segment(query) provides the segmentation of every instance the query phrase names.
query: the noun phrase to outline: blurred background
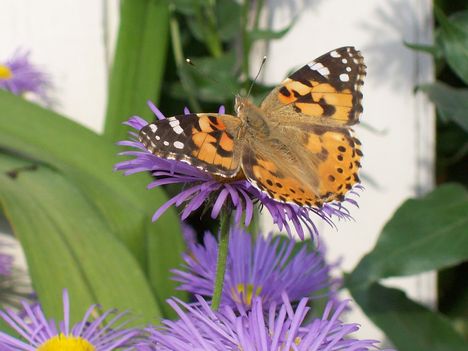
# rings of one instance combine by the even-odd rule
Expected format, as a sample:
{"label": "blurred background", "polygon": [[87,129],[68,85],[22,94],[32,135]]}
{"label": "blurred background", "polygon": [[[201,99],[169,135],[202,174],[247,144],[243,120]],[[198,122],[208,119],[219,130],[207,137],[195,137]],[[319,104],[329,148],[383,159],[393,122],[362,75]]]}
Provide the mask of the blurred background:
{"label": "blurred background", "polygon": [[[216,112],[218,104],[225,104],[228,112],[233,110],[233,94],[244,91],[257,72],[264,54],[269,57],[252,94],[257,101],[292,70],[337,47],[351,45],[362,51],[367,67],[361,124],[354,128],[363,145],[362,177],[364,188],[358,200],[359,208],[349,208],[354,220],[337,222],[337,229],[320,222],[319,227],[331,261],[341,259],[343,271],[350,272],[375,245],[383,227],[406,199],[426,195],[439,184],[449,182],[468,183],[467,99],[458,119],[453,117],[438,97],[444,94],[430,85],[437,80],[456,88],[465,88],[463,100],[466,96],[466,60],[461,74],[446,54],[440,22],[459,13],[461,32],[468,33],[467,7],[465,1],[435,1],[442,14],[434,19],[434,2],[427,0],[394,1],[368,0],[353,2],[342,0],[253,1],[246,10],[250,16],[243,15],[245,8],[234,1],[219,2],[201,1],[143,1],[140,9],[115,0],[53,1],[3,0],[0,15],[0,60],[5,60],[19,48],[30,51],[31,60],[46,72],[52,83],[48,108],[106,137],[109,145],[125,138],[126,130],[119,124],[133,114],[149,116],[145,100],[154,100],[166,116],[180,114],[186,105],[196,112]],[[400,288],[411,298],[431,309],[438,309],[455,320],[461,330],[468,311],[465,262],[438,272],[432,271],[405,277],[384,279],[384,285]],[[383,334],[356,305],[347,318],[362,325],[361,337],[383,339]],[[3,215],[0,230],[10,252],[15,246],[11,228]],[[270,220],[266,215],[260,219],[265,232],[274,230]],[[26,264],[16,245],[15,264],[26,269]],[[182,64],[180,58],[191,58],[200,72]],[[40,134],[49,126],[39,122],[31,132]],[[242,38],[246,27],[253,29],[248,45]],[[202,77],[204,75],[224,83],[224,90]],[[190,223],[201,231],[200,218],[193,218]],[[121,9],[134,12],[122,22]],[[438,118],[431,99],[440,109]],[[141,15],[140,28],[133,22]],[[34,120],[35,115],[27,115],[25,119]],[[416,86],[428,85],[416,92]],[[407,235],[412,236],[411,228],[407,228]],[[140,70],[151,67],[146,73]]]}

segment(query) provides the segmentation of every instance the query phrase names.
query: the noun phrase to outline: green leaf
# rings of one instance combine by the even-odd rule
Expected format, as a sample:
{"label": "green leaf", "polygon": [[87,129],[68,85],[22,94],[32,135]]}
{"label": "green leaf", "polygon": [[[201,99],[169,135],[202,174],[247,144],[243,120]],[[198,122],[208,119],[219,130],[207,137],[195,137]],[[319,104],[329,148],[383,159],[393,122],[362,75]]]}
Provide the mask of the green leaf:
{"label": "green leaf", "polygon": [[427,84],[419,86],[418,89],[426,93],[431,101],[435,104],[439,112],[441,118],[446,121],[453,121],[468,132],[468,89],[456,88],[451,87],[448,85],[441,82],[437,82],[432,84]]}
{"label": "green leaf", "polygon": [[[174,294],[173,284],[169,279],[170,274],[169,269],[179,265],[181,261],[180,255],[183,250],[183,239],[180,232],[179,220],[172,208],[158,221],[151,224],[151,216],[157,208],[167,201],[167,197],[161,189],[146,190],[146,186],[152,178],[145,174],[137,174],[127,177],[112,171],[118,149],[106,139],[56,113],[41,108],[7,92],[0,91],[0,148],[12,150],[36,161],[47,164],[59,170],[70,180],[76,184],[107,222],[111,230],[131,251],[145,271],[152,271],[154,266],[164,273],[155,280],[151,278],[152,287],[160,299],[163,300]],[[157,236],[158,241],[165,243],[160,248],[146,245],[150,236]],[[172,250],[166,260],[162,260],[159,249],[167,253],[168,247]],[[147,258],[151,254],[151,261]]]}
{"label": "green leaf", "polygon": [[[148,214],[144,212],[141,195],[145,199],[144,187],[150,178],[140,176],[125,178],[120,174],[112,172],[114,165],[115,155],[118,150],[113,144],[106,139],[77,124],[55,113],[39,107],[11,94],[0,91],[0,147],[18,152],[27,157],[53,166],[61,171],[80,186],[107,220],[113,232],[134,251],[136,256],[143,256],[144,248],[141,242],[144,234],[143,230]],[[164,194],[156,191],[154,200],[156,206],[158,201],[164,202],[165,198]]]}
{"label": "green leaf", "polygon": [[110,77],[108,101],[105,124],[105,134],[111,141],[125,140],[127,133],[127,128],[121,125],[131,115],[138,115],[148,120],[152,120],[154,116],[146,104],[147,99],[157,102],[162,84],[167,50],[169,17],[168,2],[163,0],[125,0],[121,1],[120,24],[115,56]]}
{"label": "green leaf", "polygon": [[409,48],[418,51],[424,52],[433,55],[434,57],[438,57],[441,55],[440,48],[436,45],[419,44],[415,43],[411,43],[404,41],[404,45]]}
{"label": "green leaf", "polygon": [[449,184],[441,186],[423,198],[407,200],[396,212],[383,229],[374,249],[361,260],[353,272],[348,282],[351,286],[366,285],[386,277],[410,275],[454,265],[468,258],[468,237],[467,233],[468,223],[468,194],[466,189],[459,185]]}
{"label": "green leaf", "polygon": [[468,11],[462,12],[455,20],[451,18],[447,18],[443,12],[435,5],[434,12],[436,17],[440,24],[440,30],[441,42],[444,50],[444,54],[449,65],[456,74],[468,85]]}
{"label": "green leaf", "polygon": [[224,1],[216,3],[216,15],[218,26],[218,30],[220,39],[224,41],[228,41],[233,39],[238,36],[241,31],[241,6],[239,2],[232,0],[224,0]]}
{"label": "green leaf", "polygon": [[387,288],[375,283],[370,286],[366,289],[351,289],[350,291],[353,297],[367,315],[378,327],[382,329],[399,351],[462,351],[467,349],[467,345],[463,338],[455,331],[450,323],[445,317],[422,306],[407,298],[403,292],[397,289]]}
{"label": "green leaf", "polygon": [[[233,97],[240,89],[240,84],[235,72],[236,64],[237,59],[233,53],[230,53],[217,58],[209,57],[198,57],[191,59],[196,66],[195,70],[191,67],[184,68],[187,74],[190,74],[191,79],[193,80],[194,92],[197,98],[203,101],[219,103],[223,103],[227,100],[231,102]],[[180,82],[176,82],[170,86],[170,95],[176,98],[184,99],[187,94]]]}
{"label": "green leaf", "polygon": [[194,15],[200,6],[206,5],[208,4],[208,0],[171,0],[170,3],[174,6],[174,10],[183,14],[187,16]]}
{"label": "green leaf", "polygon": [[255,29],[249,32],[248,33],[249,39],[253,42],[259,40],[264,40],[279,39],[286,35],[293,26],[296,20],[292,20],[290,25],[281,30],[274,31],[276,30]]}
{"label": "green leaf", "polygon": [[96,212],[94,207],[76,186],[59,173],[47,167],[18,159],[4,154],[0,154],[0,201],[8,219],[25,252],[35,291],[49,316],[60,318],[62,307],[61,295],[63,288],[69,288],[74,314],[75,322],[92,303],[101,303],[105,309],[116,308],[122,311],[128,309],[140,318],[137,324],[143,324],[161,316],[144,275],[135,259],[125,247],[111,232],[109,227]]}

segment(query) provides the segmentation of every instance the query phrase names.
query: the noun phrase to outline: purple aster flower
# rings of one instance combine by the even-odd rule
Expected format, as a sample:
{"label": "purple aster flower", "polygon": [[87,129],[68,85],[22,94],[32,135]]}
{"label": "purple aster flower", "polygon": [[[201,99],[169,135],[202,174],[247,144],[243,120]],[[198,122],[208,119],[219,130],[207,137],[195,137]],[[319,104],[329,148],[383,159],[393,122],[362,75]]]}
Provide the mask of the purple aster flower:
{"label": "purple aster flower", "polygon": [[211,310],[207,302],[198,296],[198,305],[190,305],[176,299],[168,301],[180,317],[178,321],[164,320],[162,328],[148,328],[149,338],[136,347],[138,351],[157,350],[169,350],[176,351],[189,350],[220,351],[231,350],[254,351],[258,350],[271,351],[364,351],[377,349],[375,340],[359,340],[349,336],[360,328],[355,324],[344,324],[339,319],[341,314],[346,307],[347,301],[338,304],[328,303],[321,318],[317,318],[307,321],[308,314],[307,299],[302,299],[294,310],[286,295],[283,295],[283,302],[278,307],[274,305],[264,308],[261,298],[254,298],[252,310],[239,314],[229,306],[224,306],[217,312]]}
{"label": "purple aster flower", "polygon": [[[298,301],[304,297],[322,298],[323,297],[336,298],[336,292],[340,284],[339,279],[333,279],[330,274],[333,266],[326,263],[323,250],[309,247],[303,244],[299,250],[295,250],[296,241],[287,237],[271,236],[265,237],[258,235],[255,239],[245,231],[238,229],[231,230],[227,266],[221,304],[236,307],[241,310],[250,309],[253,298],[257,296],[261,296],[263,305],[281,304],[283,292],[287,294],[291,301]],[[216,271],[216,264],[218,248],[217,241],[211,233],[205,233],[203,246],[192,240],[188,240],[188,253],[184,254],[184,270],[173,270],[175,280],[181,283],[179,289],[195,294],[212,297]]]}
{"label": "purple aster flower", "polygon": [[[334,202],[325,204],[320,208],[301,207],[294,204],[278,202],[256,188],[251,183],[244,179],[233,179],[229,183],[225,180],[221,181],[207,173],[180,161],[164,159],[156,156],[147,150],[143,144],[138,141],[138,131],[149,123],[138,116],[133,116],[125,123],[136,130],[136,132],[130,132],[131,140],[118,142],[119,145],[131,147],[136,150],[122,152],[121,155],[132,156],[133,159],[118,163],[115,170],[123,171],[127,175],[140,172],[151,172],[157,178],[149,184],[148,188],[171,184],[185,184],[185,188],[157,210],[153,217],[153,221],[157,220],[166,209],[173,205],[179,206],[186,204],[181,214],[182,221],[205,203],[212,204],[211,213],[211,218],[217,218],[222,208],[228,204],[233,206],[235,223],[243,222],[247,227],[252,219],[255,203],[268,210],[280,231],[284,229],[291,236],[293,228],[302,240],[306,230],[315,236],[318,232],[316,226],[312,218],[314,214],[333,226],[332,218],[345,219],[351,218],[349,212],[342,204],[346,202],[357,206],[356,201],[348,197],[342,202]],[[149,101],[150,107],[158,119],[164,119],[166,117]],[[219,114],[224,114],[224,108],[222,105],[219,110]],[[353,189],[349,194],[358,195]],[[188,109],[184,109],[185,114],[189,113]],[[355,186],[357,190],[361,186]]]}
{"label": "purple aster flower", "polygon": [[17,50],[12,57],[2,64],[0,62],[0,89],[5,89],[16,95],[22,95],[26,93],[31,93],[35,94],[45,102],[50,104],[50,101],[47,95],[47,91],[50,86],[50,82],[46,74],[30,62],[29,57],[30,53],[26,51]]}
{"label": "purple aster flower", "polygon": [[27,351],[78,350],[89,351],[109,351],[126,347],[132,339],[140,333],[137,329],[127,327],[129,320],[123,318],[127,313],[114,314],[115,310],[109,310],[96,317],[96,305],[91,306],[87,311],[81,321],[72,326],[70,324],[69,297],[66,289],[63,293],[63,301],[64,319],[58,323],[47,319],[39,304],[30,305],[23,302],[24,312],[17,313],[10,309],[0,312],[0,317],[21,337],[17,338],[0,331],[0,350]]}

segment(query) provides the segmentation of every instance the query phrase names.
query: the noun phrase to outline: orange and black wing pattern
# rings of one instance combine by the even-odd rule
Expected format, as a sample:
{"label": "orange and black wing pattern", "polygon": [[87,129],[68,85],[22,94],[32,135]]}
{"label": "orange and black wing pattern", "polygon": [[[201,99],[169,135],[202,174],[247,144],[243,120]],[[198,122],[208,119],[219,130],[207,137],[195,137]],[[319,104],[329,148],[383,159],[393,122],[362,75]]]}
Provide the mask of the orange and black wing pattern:
{"label": "orange and black wing pattern", "polygon": [[362,155],[359,142],[348,128],[338,126],[334,127],[330,126],[304,125],[303,128],[287,128],[283,139],[267,139],[259,143],[253,143],[246,145],[242,157],[242,168],[247,179],[259,189],[278,201],[309,207],[319,207],[325,203],[333,201],[342,201],[345,195],[355,184],[359,182],[358,171],[360,167],[360,159]]}
{"label": "orange and black wing pattern", "polygon": [[161,158],[179,160],[211,174],[227,178],[234,177],[240,170],[240,157],[236,143],[239,124],[239,120],[232,115],[208,114],[190,114],[171,117],[148,124],[140,130],[139,139],[148,151]]}
{"label": "orange and black wing pattern", "polygon": [[347,125],[352,125],[358,122],[362,109],[361,101],[362,97],[361,89],[366,72],[366,68],[362,55],[353,47],[344,47],[328,52],[301,68],[286,79],[266,97],[261,107],[268,115],[281,120],[282,116],[289,119],[308,116],[314,118],[311,122]]}

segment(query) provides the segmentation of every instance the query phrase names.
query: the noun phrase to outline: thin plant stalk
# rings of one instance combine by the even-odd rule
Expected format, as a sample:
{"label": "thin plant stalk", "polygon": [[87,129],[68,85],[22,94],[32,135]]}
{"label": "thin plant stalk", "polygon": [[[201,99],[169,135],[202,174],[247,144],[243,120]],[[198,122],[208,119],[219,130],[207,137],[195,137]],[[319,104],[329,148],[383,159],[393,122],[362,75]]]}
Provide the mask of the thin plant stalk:
{"label": "thin plant stalk", "polygon": [[217,260],[216,273],[213,296],[212,303],[212,310],[218,310],[220,305],[224,283],[226,268],[228,251],[230,222],[231,214],[226,210],[222,210],[220,224],[220,234],[218,246],[218,253]]}

